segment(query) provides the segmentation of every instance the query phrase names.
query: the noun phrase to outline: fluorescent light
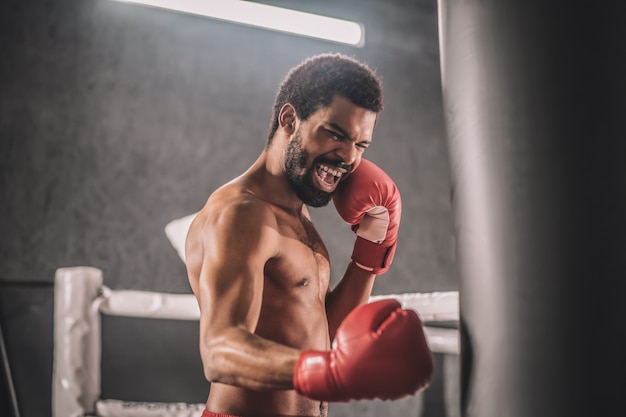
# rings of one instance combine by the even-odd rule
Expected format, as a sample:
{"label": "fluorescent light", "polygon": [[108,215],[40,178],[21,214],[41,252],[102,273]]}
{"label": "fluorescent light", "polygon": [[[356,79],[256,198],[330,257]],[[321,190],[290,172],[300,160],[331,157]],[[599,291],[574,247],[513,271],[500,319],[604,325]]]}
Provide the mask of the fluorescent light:
{"label": "fluorescent light", "polygon": [[233,0],[118,0],[188,13],[284,32],[342,43],[360,47],[364,45],[363,27],[359,23],[272,6],[245,1]]}

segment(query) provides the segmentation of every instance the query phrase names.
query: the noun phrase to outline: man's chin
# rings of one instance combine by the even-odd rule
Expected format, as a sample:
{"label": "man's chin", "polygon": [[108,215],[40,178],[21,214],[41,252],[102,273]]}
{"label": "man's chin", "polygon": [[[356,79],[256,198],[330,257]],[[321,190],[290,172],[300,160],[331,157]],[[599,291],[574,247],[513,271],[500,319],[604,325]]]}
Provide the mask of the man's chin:
{"label": "man's chin", "polygon": [[303,202],[307,205],[313,207],[323,207],[329,204],[329,203],[332,198],[332,193],[319,191],[314,194],[308,195],[306,199],[303,199]]}
{"label": "man's chin", "polygon": [[329,204],[329,203],[332,198],[332,193],[327,192],[319,190],[312,191],[308,189],[308,192],[303,193],[299,195],[301,199],[307,206],[316,207],[323,207]]}
{"label": "man's chin", "polygon": [[334,193],[334,188],[331,192],[322,190],[313,184],[312,180],[307,180],[303,178],[296,178],[287,176],[294,191],[298,197],[305,205],[313,207],[322,207],[328,205],[328,204],[332,198],[332,194]]}
{"label": "man's chin", "polygon": [[308,203],[304,203],[308,206],[315,207],[315,208],[324,207],[328,205],[330,201],[330,198],[329,198],[322,201],[318,200]]}

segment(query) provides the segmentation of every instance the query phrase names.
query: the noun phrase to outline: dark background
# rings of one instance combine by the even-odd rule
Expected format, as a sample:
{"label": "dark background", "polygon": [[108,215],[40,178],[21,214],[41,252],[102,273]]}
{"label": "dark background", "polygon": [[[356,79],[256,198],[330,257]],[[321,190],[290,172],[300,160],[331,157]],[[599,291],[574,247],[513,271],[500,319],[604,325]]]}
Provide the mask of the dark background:
{"label": "dark background", "polygon": [[[22,416],[50,416],[54,272],[59,267],[85,265],[103,269],[106,287],[190,294],[184,266],[162,230],[168,222],[199,210],[212,190],[244,171],[260,154],[267,136],[274,93],[287,71],[307,57],[322,52],[343,52],[366,62],[383,77],[386,106],[366,156],[391,174],[403,194],[403,216],[395,262],[391,270],[377,281],[374,294],[457,290],[453,245],[449,174],[442,107],[436,0],[392,1],[361,0],[273,1],[267,3],[363,22],[366,29],[366,44],[363,49],[106,0],[4,1],[0,8],[0,317]],[[170,389],[172,376],[180,369],[178,360],[163,361],[178,347],[181,358],[197,354],[193,322],[176,331],[171,324],[132,319],[109,319],[103,323],[103,397],[121,399],[122,394],[149,401],[158,400],[204,402],[207,388],[194,360],[184,367],[195,390]],[[353,234],[331,207],[311,210],[315,222],[331,253],[333,284],[341,277],[352,248]],[[377,402],[339,406],[335,415],[365,415],[365,407],[382,407]],[[425,393],[432,415],[444,415],[438,395]],[[0,393],[0,416],[9,413],[5,382]],[[413,410],[412,399],[386,407]],[[157,369],[137,362],[139,357],[157,361]],[[439,391],[442,366],[431,391]],[[124,385],[112,381],[123,372]]]}

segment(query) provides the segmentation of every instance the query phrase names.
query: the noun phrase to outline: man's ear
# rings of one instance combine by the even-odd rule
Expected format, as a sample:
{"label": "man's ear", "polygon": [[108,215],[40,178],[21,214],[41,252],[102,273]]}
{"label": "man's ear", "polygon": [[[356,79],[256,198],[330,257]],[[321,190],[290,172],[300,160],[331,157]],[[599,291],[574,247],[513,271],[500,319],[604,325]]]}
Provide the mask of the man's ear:
{"label": "man's ear", "polygon": [[297,115],[296,111],[293,105],[289,103],[285,103],[280,110],[278,118],[280,128],[285,130],[287,134],[292,134],[296,131]]}

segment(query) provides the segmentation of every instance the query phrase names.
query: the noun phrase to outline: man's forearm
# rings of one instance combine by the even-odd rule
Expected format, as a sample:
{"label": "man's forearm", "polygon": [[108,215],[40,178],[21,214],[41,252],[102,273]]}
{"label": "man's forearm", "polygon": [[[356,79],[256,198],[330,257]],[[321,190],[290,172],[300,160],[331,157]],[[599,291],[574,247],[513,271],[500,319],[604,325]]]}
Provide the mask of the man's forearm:
{"label": "man's forearm", "polygon": [[328,295],[326,301],[326,307],[331,341],[334,337],[336,330],[343,320],[356,306],[367,303],[371,293],[376,275],[364,271],[350,262],[342,279],[332,291]]}

